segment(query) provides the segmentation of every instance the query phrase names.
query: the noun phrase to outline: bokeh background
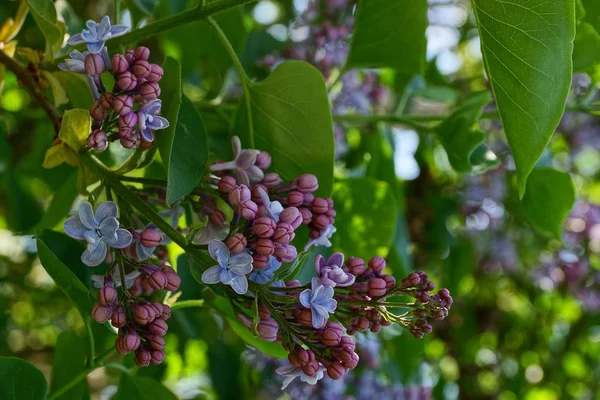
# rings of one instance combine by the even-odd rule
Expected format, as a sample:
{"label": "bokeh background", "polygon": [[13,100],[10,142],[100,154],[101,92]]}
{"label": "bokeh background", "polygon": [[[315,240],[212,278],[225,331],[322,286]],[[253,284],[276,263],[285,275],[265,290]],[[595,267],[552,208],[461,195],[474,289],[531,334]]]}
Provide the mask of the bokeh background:
{"label": "bokeh background", "polygon": [[[213,314],[202,310],[178,310],[170,323],[166,363],[136,372],[161,380],[182,398],[407,399],[494,399],[507,400],[600,399],[600,285],[600,180],[600,125],[595,115],[567,112],[540,163],[570,173],[576,184],[577,202],[568,217],[560,240],[536,232],[524,221],[517,194],[513,162],[499,121],[492,117],[481,122],[498,165],[477,177],[456,175],[439,140],[426,129],[397,125],[359,124],[336,120],[336,177],[366,177],[373,180],[373,187],[338,187],[337,209],[345,231],[333,246],[344,249],[350,243],[358,256],[385,255],[396,278],[421,268],[452,292],[455,302],[448,319],[434,326],[434,333],[420,341],[392,326],[378,335],[364,334],[359,339],[361,366],[339,383],[326,378],[313,388],[297,382],[281,393],[281,380],[274,372],[280,362],[250,349]],[[352,34],[354,5],[353,0],[263,0],[223,14],[217,17],[252,79],[262,79],[283,59],[300,59],[316,65],[330,85],[333,114],[367,115],[400,112],[434,117],[447,115],[466,94],[489,87],[484,74],[478,34],[468,0],[430,0],[426,74],[417,78],[383,70],[351,70],[338,80]],[[75,186],[75,169],[66,165],[48,171],[40,166],[52,140],[44,113],[8,71],[0,101],[0,340],[0,354],[29,359],[49,377],[58,333],[70,328],[82,332],[85,324],[39,263],[32,234],[37,228],[60,228],[68,210],[48,210],[53,194]],[[241,91],[227,58],[207,26],[199,22],[170,31],[145,42],[158,60],[168,54],[182,62],[185,93],[195,101],[205,121],[214,155],[227,154],[233,116]],[[113,14],[113,1],[57,0],[56,7],[71,33],[81,31],[85,20]],[[196,1],[134,0],[125,2],[127,21],[134,26],[195,6]],[[569,105],[592,105],[598,101],[598,68],[588,61],[584,73],[574,74]],[[119,368],[102,368],[89,375],[93,398],[110,398],[115,392]],[[43,38],[30,16],[16,39],[20,46],[43,50]],[[18,2],[9,0],[0,2],[0,23],[17,12]],[[180,269],[184,281],[182,298],[193,298],[199,286]],[[384,199],[377,195],[378,180],[392,188]],[[93,333],[110,344],[110,333],[100,325]]]}

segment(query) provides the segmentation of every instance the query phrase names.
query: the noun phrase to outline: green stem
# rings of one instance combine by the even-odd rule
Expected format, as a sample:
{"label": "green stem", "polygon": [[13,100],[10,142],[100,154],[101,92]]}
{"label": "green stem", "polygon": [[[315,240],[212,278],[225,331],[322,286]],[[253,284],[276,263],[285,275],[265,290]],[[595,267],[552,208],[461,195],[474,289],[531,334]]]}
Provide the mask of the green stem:
{"label": "green stem", "polygon": [[204,302],[203,298],[198,300],[187,300],[174,303],[176,304],[171,305],[171,309],[173,310],[185,308],[203,307],[204,306]]}
{"label": "green stem", "polygon": [[165,187],[167,186],[167,182],[166,180],[146,178],[142,177],[137,177],[125,176],[119,175],[118,178],[121,182],[125,182],[145,184],[154,186]]}
{"label": "green stem", "polygon": [[90,321],[91,317],[87,317],[85,323],[88,336],[90,350],[89,361],[89,365],[90,367],[94,367],[95,349],[95,341],[94,339]]}
{"label": "green stem", "polygon": [[119,24],[120,22],[120,16],[121,4],[121,0],[115,0],[114,3],[114,24]]}

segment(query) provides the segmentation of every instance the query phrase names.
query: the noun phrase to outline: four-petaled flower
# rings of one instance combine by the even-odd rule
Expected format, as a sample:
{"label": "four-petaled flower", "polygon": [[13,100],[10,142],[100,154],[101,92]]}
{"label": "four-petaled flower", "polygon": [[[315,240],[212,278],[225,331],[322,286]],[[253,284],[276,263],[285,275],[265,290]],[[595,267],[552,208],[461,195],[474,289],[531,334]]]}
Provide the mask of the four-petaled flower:
{"label": "four-petaled flower", "polygon": [[213,164],[211,167],[211,171],[233,170],[238,182],[239,183],[248,186],[252,183],[260,182],[264,176],[264,172],[259,167],[255,165],[257,157],[261,151],[253,149],[242,149],[240,140],[236,135],[232,139],[233,161]]}
{"label": "four-petaled flower", "polygon": [[108,16],[104,16],[99,23],[89,20],[85,23],[88,29],[84,29],[81,33],[71,36],[67,42],[70,45],[74,45],[86,42],[89,52],[95,54],[100,53],[103,49],[106,41],[111,38],[123,35],[129,30],[129,27],[122,25],[111,25],[110,19]]}
{"label": "four-petaled flower", "polygon": [[205,271],[202,276],[202,281],[208,284],[222,283],[226,285],[230,285],[235,292],[241,295],[245,294],[248,289],[248,283],[246,275],[253,270],[252,263],[253,259],[251,255],[246,253],[231,255],[229,250],[225,244],[217,240],[214,240],[209,243],[208,248],[210,256],[219,263]]}
{"label": "four-petaled flower", "polygon": [[300,377],[300,380],[307,383],[311,385],[315,385],[319,380],[323,378],[326,368],[321,364],[319,364],[319,370],[315,374],[311,376],[307,375],[303,372],[301,368],[292,366],[294,365],[289,365],[280,367],[276,369],[276,373],[285,377],[281,390],[285,390],[290,383],[297,377]]}
{"label": "four-petaled flower", "polygon": [[65,59],[65,62],[58,64],[59,69],[70,72],[78,73],[82,74],[86,74],[85,65],[84,63],[86,56],[90,53],[86,51],[82,52],[75,50],[70,53],[70,58]]}
{"label": "four-petaled flower", "polygon": [[74,215],[65,222],[64,227],[66,233],[73,238],[87,241],[87,248],[84,252],[81,257],[82,262],[88,266],[97,266],[105,259],[108,251],[108,247],[118,248],[119,249],[127,247],[132,242],[132,234],[128,231],[119,227],[119,222],[116,217],[118,212],[117,205],[111,201],[106,201],[98,206],[95,216],[92,206],[89,202],[83,202],[80,207],[78,215]]}
{"label": "four-petaled flower", "polygon": [[314,277],[311,281],[311,289],[304,290],[300,295],[299,299],[301,304],[306,308],[310,308],[312,316],[312,324],[315,329],[319,329],[325,326],[329,317],[329,314],[334,312],[337,306],[337,301],[333,298],[334,294],[334,290],[332,286],[322,284],[321,279]]}
{"label": "four-petaled flower", "polygon": [[[135,279],[141,274],[137,269],[125,275],[125,283],[127,289],[131,288]],[[121,286],[121,280],[119,266],[115,265],[112,271],[112,278],[114,286],[117,287]],[[93,282],[93,286],[96,288],[102,288],[105,284],[105,275],[92,275],[91,278]]]}
{"label": "four-petaled flower", "polygon": [[305,246],[304,250],[307,251],[312,245],[316,246],[320,246],[331,247],[332,244],[330,240],[331,236],[336,232],[336,228],[332,225],[329,225],[322,233],[318,238],[309,240]]}
{"label": "four-petaled flower", "polygon": [[[280,267],[283,264],[274,257],[269,255],[269,261],[267,267],[263,269],[255,269],[250,276],[249,279],[253,281],[261,284],[265,284],[269,282],[273,279],[275,273]],[[282,280],[275,282],[271,286],[280,287],[285,286]]]}
{"label": "four-petaled flower", "polygon": [[355,276],[344,271],[342,267],[344,260],[344,256],[342,253],[336,252],[326,261],[322,255],[318,255],[315,261],[315,268],[318,276],[323,284],[334,287],[338,286],[343,287],[349,286],[353,284],[355,280]]}
{"label": "four-petaled flower", "polygon": [[164,129],[168,127],[169,123],[167,119],[158,115],[161,109],[162,103],[161,99],[155,99],[147,102],[142,105],[137,113],[138,119],[138,123],[142,137],[149,142],[154,142],[154,130]]}
{"label": "four-petaled flower", "polygon": [[261,187],[259,187],[258,190],[262,202],[265,208],[266,214],[269,218],[273,219],[275,222],[279,222],[279,216],[284,209],[282,205],[279,201],[273,201],[271,202],[269,197],[266,191]]}

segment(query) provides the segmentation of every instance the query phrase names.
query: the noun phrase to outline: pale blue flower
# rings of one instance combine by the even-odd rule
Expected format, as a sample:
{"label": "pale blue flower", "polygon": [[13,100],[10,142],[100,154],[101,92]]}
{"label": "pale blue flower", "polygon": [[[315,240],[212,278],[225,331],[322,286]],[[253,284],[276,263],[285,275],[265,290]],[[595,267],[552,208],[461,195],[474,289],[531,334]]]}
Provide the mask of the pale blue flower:
{"label": "pale blue flower", "polygon": [[[135,243],[135,251],[138,259],[141,261],[145,260],[151,257],[155,251],[156,247],[147,247],[142,244],[141,238],[134,238],[132,243]],[[163,238],[160,244],[163,245],[169,244],[170,242],[169,238],[163,234],[162,236]],[[143,229],[157,229],[154,224],[149,224]],[[144,230],[140,230],[137,232],[141,235]]]}
{"label": "pale blue flower", "polygon": [[84,29],[81,33],[71,36],[67,42],[70,45],[74,45],[82,43],[86,43],[90,53],[96,54],[100,53],[103,49],[106,41],[114,37],[120,36],[126,33],[129,29],[129,27],[122,25],[111,25],[109,16],[104,16],[99,23],[89,20],[85,23],[88,29]]}
{"label": "pale blue flower", "polygon": [[222,283],[226,285],[230,285],[235,292],[241,295],[245,294],[248,289],[248,283],[246,275],[252,271],[252,255],[245,253],[231,255],[229,250],[225,244],[217,240],[214,240],[209,243],[208,248],[210,256],[219,263],[205,271],[202,276],[202,282],[209,284]]}
{"label": "pale blue flower", "polygon": [[332,225],[329,225],[318,238],[309,240],[303,249],[306,251],[312,246],[320,246],[331,247],[332,244],[330,240],[331,236],[336,232],[336,228]]}
{"label": "pale blue flower", "polygon": [[311,289],[307,289],[301,292],[299,299],[301,304],[306,308],[310,308],[312,316],[312,324],[315,329],[319,329],[325,326],[329,317],[329,314],[334,312],[337,306],[337,301],[333,298],[334,294],[334,290],[332,286],[323,284],[319,278],[316,277],[311,279]]}
{"label": "pale blue flower", "polygon": [[159,216],[170,219],[170,225],[173,227],[178,227],[179,219],[184,215],[185,211],[181,205],[181,201],[176,201],[178,202],[173,203],[170,208],[164,210],[159,212]]}
{"label": "pale blue flower", "polygon": [[119,227],[119,222],[116,217],[118,212],[117,205],[111,201],[106,201],[98,206],[95,216],[92,206],[89,202],[83,202],[80,206],[78,215],[74,215],[65,222],[64,227],[66,233],[73,238],[87,241],[87,248],[81,257],[82,262],[88,266],[97,266],[105,259],[108,252],[108,247],[121,249],[126,247],[132,242],[132,234],[128,231]]}
{"label": "pale blue flower", "polygon": [[137,115],[138,117],[138,123],[142,137],[149,142],[154,142],[154,130],[166,129],[170,125],[167,119],[158,115],[161,109],[162,103],[161,99],[154,99],[143,104],[140,108]]}
{"label": "pale blue flower", "polygon": [[282,205],[279,201],[273,201],[271,202],[269,197],[266,191],[261,187],[259,187],[258,190],[262,202],[265,208],[266,214],[269,218],[273,219],[275,222],[279,222],[279,216],[284,209]]}
{"label": "pale blue flower", "polygon": [[[274,257],[269,255],[269,261],[267,267],[263,269],[255,269],[250,276],[249,279],[253,281],[261,284],[265,284],[269,282],[273,279],[275,273],[280,267],[283,264]],[[272,284],[272,286],[281,287],[284,285],[283,281],[277,281]]]}
{"label": "pale blue flower", "polygon": [[344,261],[344,256],[342,253],[336,252],[326,261],[322,255],[317,255],[315,262],[315,268],[318,276],[322,283],[326,285],[343,287],[349,286],[353,284],[355,280],[355,276],[349,273],[345,272],[342,268]]}
{"label": "pale blue flower", "polygon": [[323,365],[319,363],[319,369],[313,376],[309,376],[304,373],[301,368],[291,365],[283,366],[276,369],[276,373],[285,377],[281,390],[285,390],[290,383],[297,377],[300,377],[300,380],[311,385],[315,385],[319,380],[323,378],[324,372],[326,369]]}
{"label": "pale blue flower", "polygon": [[78,73],[83,74],[87,74],[85,67],[85,63],[84,65],[85,57],[90,53],[87,51],[82,52],[75,50],[69,54],[71,58],[65,59],[65,62],[58,64],[59,69],[70,72]]}
{"label": "pale blue flower", "polygon": [[[135,279],[141,274],[137,269],[125,275],[125,283],[127,289],[131,288]],[[112,271],[112,278],[114,286],[117,287],[121,286],[120,270],[118,265],[115,265]],[[96,288],[100,288],[104,286],[105,275],[92,275],[91,278],[93,282],[93,286]]]}

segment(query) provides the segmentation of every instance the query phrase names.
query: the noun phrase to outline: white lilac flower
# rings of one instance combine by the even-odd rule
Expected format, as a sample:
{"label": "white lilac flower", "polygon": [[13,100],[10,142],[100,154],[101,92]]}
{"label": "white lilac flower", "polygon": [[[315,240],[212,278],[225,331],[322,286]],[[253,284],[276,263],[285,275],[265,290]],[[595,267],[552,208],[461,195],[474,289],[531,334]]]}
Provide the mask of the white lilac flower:
{"label": "white lilac flower", "polygon": [[242,149],[240,140],[236,135],[232,139],[233,161],[214,164],[211,167],[211,171],[233,170],[238,182],[239,183],[248,186],[252,183],[258,183],[263,179],[264,173],[255,163],[260,151],[253,149]]}
{"label": "white lilac flower", "polygon": [[67,42],[70,45],[74,45],[82,43],[86,43],[90,53],[95,54],[102,52],[106,41],[114,37],[120,36],[126,33],[129,29],[129,27],[122,25],[111,25],[110,19],[108,16],[104,16],[99,23],[89,20],[85,23],[88,29],[84,29],[81,33],[71,36]]}
{"label": "white lilac flower", "polygon": [[155,99],[147,102],[142,105],[137,113],[138,119],[138,123],[142,137],[149,142],[154,142],[154,130],[166,129],[170,125],[167,119],[158,115],[161,109],[162,103],[161,99]]}
{"label": "white lilac flower", "polygon": [[355,276],[344,271],[342,267],[344,260],[344,256],[342,253],[336,252],[326,261],[322,255],[317,255],[315,262],[315,267],[317,275],[323,284],[325,285],[344,287],[352,285],[355,280]]}
{"label": "white lilac flower", "polygon": [[319,369],[313,376],[309,376],[304,373],[301,368],[292,366],[291,364],[286,366],[280,367],[276,369],[276,373],[285,377],[281,390],[285,390],[290,383],[297,377],[300,377],[300,380],[311,385],[315,385],[319,380],[323,378],[326,368],[321,364],[319,364]]}
{"label": "white lilac flower", "polygon": [[337,301],[333,298],[334,294],[334,290],[332,286],[322,284],[321,279],[314,277],[311,281],[311,289],[307,289],[301,292],[299,299],[301,304],[306,308],[310,308],[312,316],[312,324],[315,329],[319,329],[325,326],[329,317],[329,314],[334,312],[337,306]]}
{"label": "white lilac flower", "polygon": [[78,73],[82,74],[86,74],[85,66],[84,62],[86,56],[90,53],[87,51],[82,52],[75,50],[70,53],[70,58],[65,59],[65,62],[58,64],[59,69],[70,72]]}
{"label": "white lilac flower", "polygon": [[219,263],[205,271],[202,276],[202,282],[209,284],[222,283],[226,285],[230,285],[235,292],[241,295],[245,294],[248,289],[248,283],[246,275],[252,271],[252,263],[253,259],[251,255],[246,253],[231,255],[229,250],[225,244],[217,240],[214,240],[209,243],[208,248],[210,256]]}
{"label": "white lilac flower", "polygon": [[[135,279],[141,274],[139,271],[135,270],[125,275],[125,283],[127,289],[131,288]],[[121,286],[121,280],[119,266],[115,265],[112,271],[112,276],[113,284],[117,287]],[[93,284],[95,288],[100,288],[104,286],[105,275],[92,275],[91,278],[94,283]]]}
{"label": "white lilac flower", "polygon": [[331,236],[336,232],[336,228],[332,225],[329,225],[318,238],[309,240],[303,249],[306,251],[312,246],[320,246],[331,247],[332,244],[330,240]]}
{"label": "white lilac flower", "polygon": [[120,249],[127,247],[132,242],[132,234],[125,229],[119,228],[119,222],[116,217],[118,212],[117,206],[114,202],[106,201],[98,206],[95,216],[92,206],[89,202],[83,202],[80,207],[78,215],[74,215],[65,222],[64,227],[66,233],[73,238],[87,241],[87,248],[81,257],[82,262],[88,266],[96,266],[103,262],[108,252],[108,247]]}
{"label": "white lilac flower", "polygon": [[275,222],[279,222],[279,216],[284,209],[282,205],[279,201],[271,201],[266,191],[261,187],[259,187],[258,190],[262,202],[265,208],[266,214],[269,218],[273,219]]}

